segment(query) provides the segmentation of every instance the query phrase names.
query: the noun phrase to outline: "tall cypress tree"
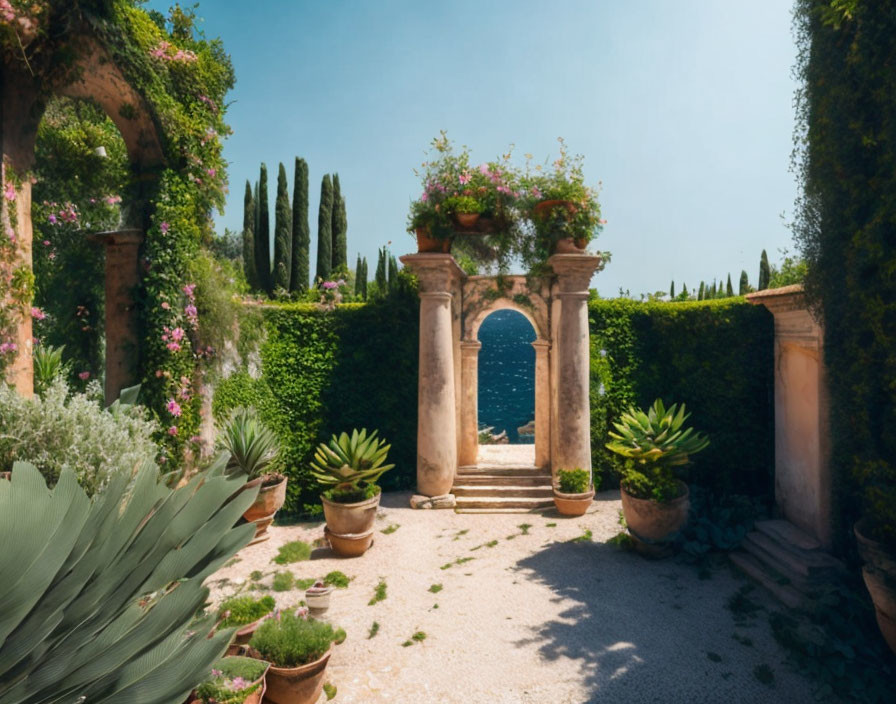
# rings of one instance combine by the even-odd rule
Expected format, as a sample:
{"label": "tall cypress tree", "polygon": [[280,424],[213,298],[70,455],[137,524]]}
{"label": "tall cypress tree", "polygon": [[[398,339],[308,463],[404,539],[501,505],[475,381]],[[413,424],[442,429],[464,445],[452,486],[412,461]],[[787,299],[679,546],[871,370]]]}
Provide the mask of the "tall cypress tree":
{"label": "tall cypress tree", "polygon": [[359,252],[357,259],[355,270],[354,293],[355,297],[360,297],[363,289],[362,280],[361,278],[363,274],[363,266],[360,253]]}
{"label": "tall cypress tree", "polygon": [[242,237],[243,270],[250,289],[257,290],[258,286],[254,252],[255,242],[254,234],[255,224],[255,202],[251,184],[247,179],[244,200],[244,217]]}
{"label": "tall cypress tree", "polygon": [[744,270],[742,270],[739,286],[739,295],[743,296],[749,293],[749,285],[747,272]]}
{"label": "tall cypress tree", "polygon": [[704,299],[705,291],[705,283],[701,281],[699,288],[697,299],[698,301],[702,301]]}
{"label": "tall cypress tree", "polygon": [[330,174],[325,174],[322,180],[318,219],[318,239],[316,273],[316,279],[327,280],[332,269],[332,221],[333,189]]}
{"label": "tall cypress tree", "polygon": [[681,296],[684,300],[687,300],[689,296],[689,293],[685,282],[684,284],[683,282]]}
{"label": "tall cypress tree", "polygon": [[379,296],[383,296],[388,292],[387,271],[386,249],[383,248],[378,251],[378,261],[375,276],[375,282],[377,285],[377,293]]}
{"label": "tall cypress tree", "polygon": [[399,270],[397,261],[394,255],[389,255],[388,264],[388,283],[389,291],[392,292],[397,291],[398,281],[398,272]]}
{"label": "tall cypress tree", "polygon": [[287,179],[285,167],[281,162],[278,170],[277,193],[275,204],[274,254],[273,283],[274,287],[289,291],[291,270],[292,232],[292,215],[290,205]]}
{"label": "tall cypress tree", "polygon": [[290,284],[290,291],[301,292],[307,291],[310,272],[310,235],[308,203],[309,188],[308,183],[308,166],[306,161],[297,157],[295,163],[292,214],[292,250]]}
{"label": "tall cypress tree", "polygon": [[333,185],[332,228],[332,246],[331,267],[333,271],[343,272],[348,270],[347,259],[347,217],[344,198],[341,192],[341,187],[338,174],[334,174],[332,179]]}
{"label": "tall cypress tree", "polygon": [[730,273],[729,273],[727,277],[726,294],[727,297],[733,297],[734,295],[732,283]]}
{"label": "tall cypress tree", "polygon": [[258,208],[257,228],[255,232],[255,252],[257,275],[259,287],[270,295],[272,291],[271,260],[270,255],[270,228],[268,202],[267,175],[266,164],[261,163],[257,198]]}
{"label": "tall cypress tree", "polygon": [[670,294],[670,300],[674,300],[675,298],[675,286],[674,279],[671,283],[670,287],[670,291],[669,296]]}
{"label": "tall cypress tree", "polygon": [[361,294],[362,298],[366,301],[368,296],[368,263],[365,256],[362,260],[362,266],[363,274],[361,278],[362,285]]}
{"label": "tall cypress tree", "polygon": [[766,251],[763,248],[761,255],[758,285],[758,290],[764,290],[768,288],[770,281],[770,267]]}

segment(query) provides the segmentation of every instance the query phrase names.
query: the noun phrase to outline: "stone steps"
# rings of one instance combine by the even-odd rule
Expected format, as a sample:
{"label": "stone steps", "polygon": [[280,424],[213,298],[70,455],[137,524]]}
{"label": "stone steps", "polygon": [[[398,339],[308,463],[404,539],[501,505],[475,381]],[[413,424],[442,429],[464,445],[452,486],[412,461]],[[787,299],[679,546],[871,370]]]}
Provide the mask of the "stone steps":
{"label": "stone steps", "polygon": [[459,499],[463,497],[495,497],[545,498],[552,499],[553,495],[550,483],[537,485],[489,484],[478,484],[472,485],[466,483],[455,485],[450,492]]}
{"label": "stone steps", "polygon": [[538,487],[545,486],[551,488],[551,475],[542,474],[525,476],[520,476],[490,472],[486,474],[458,474],[455,480],[457,485],[468,486],[495,486]]}
{"label": "stone steps", "polygon": [[790,608],[799,609],[805,607],[805,599],[802,594],[789,584],[783,583],[781,575],[776,575],[765,565],[750,554],[743,552],[734,552],[729,555],[730,560],[744,572],[771,592],[777,599]]}
{"label": "stone steps", "polygon": [[533,466],[519,466],[499,464],[482,464],[471,466],[462,466],[458,468],[457,477],[479,476],[488,475],[522,477],[546,477],[550,478],[550,473],[543,469]]}
{"label": "stone steps", "polygon": [[524,512],[542,510],[553,507],[552,478],[550,472],[533,466],[489,463],[479,465],[459,467],[451,493],[456,496],[456,509],[457,513]]}

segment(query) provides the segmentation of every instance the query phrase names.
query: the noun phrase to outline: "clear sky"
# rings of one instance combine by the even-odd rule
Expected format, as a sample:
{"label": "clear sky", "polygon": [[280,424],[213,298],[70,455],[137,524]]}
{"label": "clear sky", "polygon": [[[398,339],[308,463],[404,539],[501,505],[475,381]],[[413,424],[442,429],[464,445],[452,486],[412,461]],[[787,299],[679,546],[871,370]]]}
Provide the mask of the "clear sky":
{"label": "clear sky", "polygon": [[[414,239],[404,231],[408,204],[421,190],[413,169],[422,161],[429,142],[442,128],[459,144],[469,145],[477,162],[493,159],[513,143],[520,158],[528,151],[540,160],[557,155],[556,137],[563,135],[572,153],[584,154],[587,180],[604,183],[600,202],[608,224],[594,246],[612,252],[612,262],[592,282],[604,296],[668,289],[671,278],[690,287],[731,272],[735,287],[742,268],[755,285],[761,249],[776,263],[780,247],[793,248],[787,226],[797,189],[788,168],[792,145],[795,48],[791,34],[791,3],[786,0],[441,0],[255,0],[203,0],[198,10],[206,36],[222,38],[235,66],[237,81],[227,116],[235,134],[224,144],[232,192],[218,228],[241,229],[245,180],[256,179],[260,162],[268,163],[272,205],[278,161],[284,162],[291,181],[294,156],[303,156],[309,164],[313,264],[319,184],[324,172],[338,172],[347,204],[350,265],[359,251],[375,266],[376,248],[389,243],[396,254],[415,250]],[[148,7],[165,11],[171,2],[151,0]]]}

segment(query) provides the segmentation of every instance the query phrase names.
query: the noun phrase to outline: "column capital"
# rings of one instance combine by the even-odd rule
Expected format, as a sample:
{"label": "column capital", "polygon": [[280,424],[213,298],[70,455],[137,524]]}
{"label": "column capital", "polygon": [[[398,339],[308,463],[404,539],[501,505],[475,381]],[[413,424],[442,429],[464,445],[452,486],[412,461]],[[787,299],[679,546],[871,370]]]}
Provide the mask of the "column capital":
{"label": "column capital", "polygon": [[460,344],[462,352],[470,355],[478,353],[482,346],[481,342],[477,340],[463,340]]}
{"label": "column capital", "polygon": [[602,257],[594,255],[572,254],[555,254],[548,259],[548,263],[556,274],[561,292],[587,292],[592,276],[600,264]]}
{"label": "column capital", "polygon": [[547,340],[541,339],[537,339],[530,344],[535,348],[537,354],[546,352],[550,350],[551,346],[551,342]]}
{"label": "column capital", "polygon": [[456,283],[464,281],[467,277],[456,261],[450,254],[434,253],[405,254],[399,260],[418,277],[421,295],[425,293],[440,291],[448,292],[452,291]]}

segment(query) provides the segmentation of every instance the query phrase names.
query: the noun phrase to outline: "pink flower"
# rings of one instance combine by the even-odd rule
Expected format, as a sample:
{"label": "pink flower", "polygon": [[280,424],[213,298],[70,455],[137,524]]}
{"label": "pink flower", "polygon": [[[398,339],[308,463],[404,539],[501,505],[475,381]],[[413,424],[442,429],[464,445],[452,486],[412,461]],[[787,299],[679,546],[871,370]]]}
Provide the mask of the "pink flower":
{"label": "pink flower", "polygon": [[533,186],[531,190],[533,196],[537,198],[541,198],[542,197],[542,193],[538,187],[537,186]]}
{"label": "pink flower", "polygon": [[166,234],[169,230],[169,224],[166,222],[162,222],[160,225],[160,229],[162,234]]}
{"label": "pink flower", "polygon": [[34,319],[39,321],[44,320],[48,315],[38,307],[31,307],[31,314]]}
{"label": "pink flower", "polygon": [[16,190],[14,185],[11,181],[7,182],[5,187],[4,194],[5,198],[10,201],[14,201],[16,197]]}
{"label": "pink flower", "polygon": [[83,381],[89,380],[90,376],[90,372],[88,371],[83,371],[78,374],[79,379]]}
{"label": "pink flower", "polygon": [[424,191],[424,192],[421,197],[421,201],[423,202],[427,202],[429,197],[427,192]]}
{"label": "pink flower", "polygon": [[114,196],[108,196],[103,200],[109,205],[114,205],[121,202],[121,197],[116,195]]}
{"label": "pink flower", "polygon": [[15,352],[17,348],[17,344],[13,342],[5,342],[0,344],[0,355],[7,354],[13,352]]}
{"label": "pink flower", "polygon": [[166,346],[169,351],[178,351],[182,348],[181,347],[177,342],[169,342]]}
{"label": "pink flower", "polygon": [[50,241],[45,239],[45,240],[41,241],[44,246],[50,246],[51,244],[51,242]]}
{"label": "pink flower", "polygon": [[172,416],[179,417],[181,416],[182,412],[181,406],[173,398],[168,400],[166,408],[167,410]]}
{"label": "pink flower", "polygon": [[206,172],[209,177],[214,178],[216,175],[216,169],[212,168],[208,168]]}
{"label": "pink flower", "polygon": [[165,301],[160,304],[160,307],[164,310],[169,310],[171,306],[170,305],[167,301]]}
{"label": "pink flower", "polygon": [[489,175],[490,171],[488,164],[483,163],[479,165],[478,169],[482,175]]}
{"label": "pink flower", "polygon": [[51,260],[55,260],[56,256],[56,254],[55,252],[51,252],[48,256],[49,259]]}
{"label": "pink flower", "polygon": [[238,676],[231,681],[230,688],[233,691],[240,691],[248,687],[250,683],[243,678]]}
{"label": "pink flower", "polygon": [[459,180],[460,184],[464,185],[468,183],[471,179],[471,175],[467,172],[464,172],[459,175]]}
{"label": "pink flower", "polygon": [[48,216],[48,220],[50,224],[57,224],[58,220],[55,214],[51,214]]}
{"label": "pink flower", "polygon": [[176,436],[178,434],[178,430],[177,426],[172,426],[168,428],[168,434],[172,436]]}
{"label": "pink flower", "polygon": [[187,284],[182,289],[184,293],[187,297],[191,299],[194,297],[194,292],[197,284]]}
{"label": "pink flower", "polygon": [[182,328],[178,327],[170,331],[171,339],[177,342],[179,342],[183,340],[185,332]]}
{"label": "pink flower", "polygon": [[194,444],[200,445],[204,442],[203,441],[200,435],[195,435],[190,437],[189,442],[193,443]]}

